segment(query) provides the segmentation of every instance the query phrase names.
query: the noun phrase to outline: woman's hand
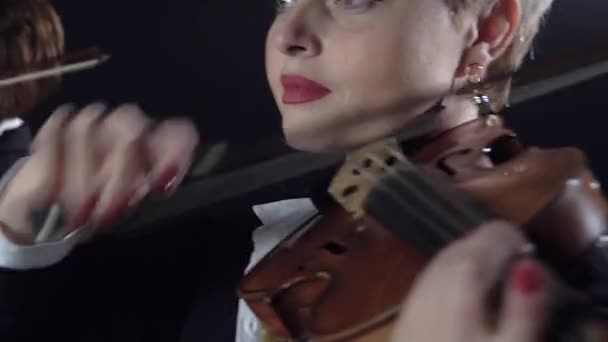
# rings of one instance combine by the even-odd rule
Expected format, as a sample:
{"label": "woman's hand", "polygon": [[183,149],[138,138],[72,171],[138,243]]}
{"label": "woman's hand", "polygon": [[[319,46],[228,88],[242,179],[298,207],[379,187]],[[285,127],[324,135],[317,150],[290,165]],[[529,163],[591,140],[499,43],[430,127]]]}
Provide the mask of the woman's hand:
{"label": "woman's hand", "polygon": [[105,229],[125,214],[151,192],[168,195],[173,192],[189,169],[194,151],[198,143],[198,135],[192,123],[186,120],[169,120],[156,125],[135,105],[129,104],[110,110],[104,104],[94,103],[79,111],[68,105],[60,107],[47,121],[34,140],[33,153],[8,186],[0,202],[0,219],[5,225],[2,230],[14,240],[26,242],[32,238],[32,211],[48,208],[51,204],[60,204],[69,229],[76,229],[86,224],[95,229]]}
{"label": "woman's hand", "polygon": [[[437,256],[419,278],[406,301],[394,336],[393,341],[432,342],[529,342],[538,341],[544,328],[546,317],[545,312],[548,295],[548,272],[536,262],[530,259],[518,258],[525,246],[525,241],[516,228],[504,223],[492,223],[482,228],[466,238],[453,244]],[[492,315],[488,309],[489,293],[505,274],[507,274],[502,297],[502,303],[495,324],[489,324],[488,318]]]}

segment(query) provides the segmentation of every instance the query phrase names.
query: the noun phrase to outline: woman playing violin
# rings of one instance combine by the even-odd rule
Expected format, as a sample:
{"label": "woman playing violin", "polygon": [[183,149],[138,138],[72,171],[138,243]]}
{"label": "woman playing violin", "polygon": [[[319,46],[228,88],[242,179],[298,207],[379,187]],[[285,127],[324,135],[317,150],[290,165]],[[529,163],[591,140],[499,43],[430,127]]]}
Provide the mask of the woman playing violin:
{"label": "woman playing violin", "polygon": [[[432,131],[442,132],[476,119],[480,113],[470,94],[455,95],[467,83],[477,83],[492,76],[515,71],[522,63],[552,0],[277,0],[277,17],[269,30],[266,48],[268,80],[283,119],[283,129],[288,143],[297,149],[316,152],[346,151],[398,132],[424,113],[432,112],[438,115]],[[102,104],[92,104],[77,112],[74,107],[63,106],[49,119],[36,138],[33,154],[5,177],[9,181],[0,204],[0,213],[5,239],[0,250],[1,266],[11,269],[30,270],[60,265],[76,245],[109,226],[151,192],[172,192],[188,170],[198,138],[191,124],[183,119],[164,122],[151,129],[150,120],[133,104],[110,110]],[[481,299],[491,281],[525,242],[511,226],[492,224],[446,250],[421,278],[406,306],[395,339],[423,341],[533,341],[543,323],[544,287],[545,270],[535,262],[524,260],[511,268],[512,281],[506,291],[507,302],[499,330],[486,331],[479,322],[482,316]],[[266,224],[254,234],[254,254],[250,257],[248,251],[233,251],[252,265],[297,226],[298,217],[315,209],[306,199],[257,207],[256,212]],[[236,339],[243,342],[261,340],[261,325],[242,302],[239,308]],[[41,237],[41,227],[31,219],[32,211],[59,204],[65,219],[52,233]],[[507,103],[510,81],[492,83],[486,93],[494,110],[499,110]],[[469,291],[472,285],[481,291]]]}
{"label": "woman playing violin", "polygon": [[[267,42],[267,76],[283,120],[283,130],[289,145],[302,150],[321,152],[349,150],[395,133],[412,123],[414,118],[434,110],[440,101],[439,117],[432,130],[443,131],[461,125],[478,117],[478,108],[472,100],[472,94],[456,95],[457,90],[466,84],[516,70],[521,64],[537,32],[541,20],[551,5],[551,1],[484,0],[470,1],[449,0],[425,1],[394,0],[324,1],[278,1],[277,16],[269,32]],[[443,256],[432,269],[442,269],[443,273],[430,271],[406,309],[403,330],[399,333],[402,340],[423,341],[532,340],[535,325],[541,323],[542,286],[523,286],[524,292],[534,287],[527,297],[516,290],[509,292],[514,304],[505,315],[506,329],[493,335],[478,327],[481,311],[473,305],[475,289],[486,285],[482,279],[458,279],[460,265],[449,265],[450,257]],[[492,260],[491,254],[506,256],[514,252],[517,239],[505,232],[504,241],[514,241],[499,247],[487,231],[470,241],[456,245],[447,255],[471,253],[482,259]],[[507,101],[510,83],[503,80],[485,90],[495,111],[501,109]],[[515,276],[529,279],[531,284],[541,277],[542,271],[529,264],[514,267]],[[262,241],[257,241],[253,263],[272,247]],[[242,342],[251,340],[244,322],[238,336]],[[248,308],[241,306],[241,319],[247,321]],[[486,237],[489,250],[484,250],[482,241]],[[491,269],[504,262],[494,259],[495,265],[486,267]],[[445,321],[436,311],[445,309]],[[465,317],[463,323],[453,317]],[[466,262],[467,257],[454,259]],[[472,273],[460,272],[472,278]]]}

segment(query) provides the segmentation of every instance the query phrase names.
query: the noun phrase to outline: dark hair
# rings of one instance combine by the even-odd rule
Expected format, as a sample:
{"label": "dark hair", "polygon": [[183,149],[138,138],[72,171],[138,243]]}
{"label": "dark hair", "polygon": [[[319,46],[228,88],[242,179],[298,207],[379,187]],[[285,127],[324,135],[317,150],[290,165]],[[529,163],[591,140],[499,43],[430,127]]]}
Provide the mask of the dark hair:
{"label": "dark hair", "polygon": [[[16,74],[30,71],[37,66],[56,63],[64,52],[64,32],[61,20],[50,2],[43,0],[0,0],[0,79]],[[57,89],[60,83],[60,78],[56,77],[21,83],[0,89],[0,119],[22,116],[38,105]]]}

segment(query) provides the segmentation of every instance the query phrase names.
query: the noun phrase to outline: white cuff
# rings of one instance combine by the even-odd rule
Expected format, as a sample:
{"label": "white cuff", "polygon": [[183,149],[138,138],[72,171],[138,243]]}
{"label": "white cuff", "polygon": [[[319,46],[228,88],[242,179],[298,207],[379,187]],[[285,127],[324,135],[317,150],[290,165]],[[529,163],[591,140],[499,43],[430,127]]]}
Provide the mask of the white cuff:
{"label": "white cuff", "polygon": [[71,233],[63,239],[57,242],[43,243],[32,245],[18,245],[10,241],[2,234],[0,234],[0,267],[5,268],[19,270],[26,270],[46,267],[51,266],[59,262],[69,254],[72,250],[82,239],[85,233],[82,229]]}
{"label": "white cuff", "polygon": [[[54,241],[41,241],[41,239],[37,239],[35,244],[31,245],[20,245],[12,242],[0,232],[0,268],[4,268],[18,270],[26,270],[47,267],[57,263],[67,256],[71,251],[80,241],[86,237],[87,230],[80,229],[71,233],[64,237],[60,237]],[[56,210],[49,210],[43,223],[40,235],[45,235],[44,237],[49,238],[51,228],[54,232],[61,231],[64,229],[57,230],[57,225],[61,223]],[[0,180],[0,196],[3,194],[6,187],[14,177],[27,158],[25,157],[16,162],[3,176]]]}

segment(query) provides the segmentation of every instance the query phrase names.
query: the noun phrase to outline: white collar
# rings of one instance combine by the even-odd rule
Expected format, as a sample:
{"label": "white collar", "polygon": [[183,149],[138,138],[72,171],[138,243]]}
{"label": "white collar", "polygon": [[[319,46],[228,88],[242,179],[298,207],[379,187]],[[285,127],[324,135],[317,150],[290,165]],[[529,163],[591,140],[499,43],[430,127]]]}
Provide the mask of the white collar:
{"label": "white collar", "polygon": [[3,135],[5,132],[16,129],[20,127],[24,124],[23,120],[19,118],[9,118],[11,119],[7,119],[0,121],[0,135]]}
{"label": "white collar", "polygon": [[298,198],[294,199],[290,199],[253,206],[253,210],[257,217],[259,218],[263,225],[273,225],[297,213],[308,212],[312,212],[316,210],[315,206],[310,198]]}

